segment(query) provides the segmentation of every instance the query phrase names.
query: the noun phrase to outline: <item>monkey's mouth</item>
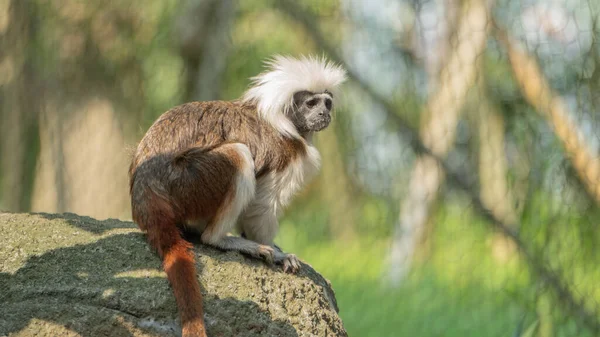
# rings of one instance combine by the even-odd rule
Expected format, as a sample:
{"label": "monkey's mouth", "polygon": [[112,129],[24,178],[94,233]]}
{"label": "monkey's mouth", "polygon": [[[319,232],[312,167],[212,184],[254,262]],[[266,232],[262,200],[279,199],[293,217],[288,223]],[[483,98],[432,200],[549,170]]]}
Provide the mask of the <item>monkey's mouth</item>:
{"label": "monkey's mouth", "polygon": [[316,132],[320,131],[324,129],[330,124],[331,120],[331,116],[326,116],[321,119],[317,120],[313,123],[311,127],[312,131]]}

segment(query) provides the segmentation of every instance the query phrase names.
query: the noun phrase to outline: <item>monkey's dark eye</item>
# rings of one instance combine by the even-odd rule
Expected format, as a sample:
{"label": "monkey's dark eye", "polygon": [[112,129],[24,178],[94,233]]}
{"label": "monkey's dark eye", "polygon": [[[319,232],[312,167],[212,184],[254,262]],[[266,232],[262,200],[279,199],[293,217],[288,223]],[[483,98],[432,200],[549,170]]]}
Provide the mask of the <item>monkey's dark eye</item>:
{"label": "monkey's dark eye", "polygon": [[328,98],[326,99],[325,100],[325,105],[327,110],[331,110],[332,106],[332,100]]}
{"label": "monkey's dark eye", "polygon": [[318,102],[318,99],[314,98],[309,100],[306,103],[306,105],[310,108],[314,107]]}

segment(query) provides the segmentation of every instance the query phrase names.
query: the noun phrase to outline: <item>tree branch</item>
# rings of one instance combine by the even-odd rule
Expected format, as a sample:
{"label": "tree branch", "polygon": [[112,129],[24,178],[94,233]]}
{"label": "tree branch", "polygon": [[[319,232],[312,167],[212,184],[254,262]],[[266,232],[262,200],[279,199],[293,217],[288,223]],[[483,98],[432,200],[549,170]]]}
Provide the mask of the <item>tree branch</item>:
{"label": "tree branch", "polygon": [[600,206],[600,157],[596,156],[585,141],[583,133],[578,126],[572,119],[573,114],[569,109],[561,96],[554,91],[542,72],[535,57],[518,47],[517,43],[501,28],[496,26],[496,36],[507,51],[514,77],[521,90],[522,94],[529,103],[547,122],[553,128],[556,135],[561,142],[576,172],[579,179],[584,186],[589,196]]}

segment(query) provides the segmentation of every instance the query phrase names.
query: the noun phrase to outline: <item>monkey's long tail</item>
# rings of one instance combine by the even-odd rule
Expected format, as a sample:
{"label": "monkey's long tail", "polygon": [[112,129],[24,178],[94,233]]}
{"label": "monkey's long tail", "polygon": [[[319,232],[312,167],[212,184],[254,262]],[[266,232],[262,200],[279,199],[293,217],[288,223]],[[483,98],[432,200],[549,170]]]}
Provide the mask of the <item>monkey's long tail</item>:
{"label": "monkey's long tail", "polygon": [[202,297],[196,272],[194,255],[191,250],[192,244],[183,239],[177,226],[174,210],[167,200],[161,198],[152,192],[152,200],[150,210],[144,217],[146,221],[145,224],[137,223],[147,230],[149,242],[157,251],[163,262],[163,266],[175,296],[181,320],[183,337],[206,337],[203,315]]}

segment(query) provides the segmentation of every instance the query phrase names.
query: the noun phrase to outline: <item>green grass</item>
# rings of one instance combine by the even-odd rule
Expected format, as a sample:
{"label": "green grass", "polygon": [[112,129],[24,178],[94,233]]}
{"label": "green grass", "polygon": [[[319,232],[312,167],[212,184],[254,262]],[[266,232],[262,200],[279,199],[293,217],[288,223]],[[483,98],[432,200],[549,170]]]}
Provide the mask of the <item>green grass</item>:
{"label": "green grass", "polygon": [[[415,264],[412,274],[398,287],[394,288],[385,283],[386,259],[389,247],[389,240],[382,238],[365,238],[349,243],[331,241],[313,242],[306,230],[291,219],[284,223],[278,242],[288,251],[293,251],[331,281],[337,297],[341,317],[350,336],[378,337],[395,336],[514,336],[523,318],[523,330],[527,329],[536,319],[536,288],[526,266],[515,253],[507,260],[501,261],[493,257],[491,246],[492,233],[487,225],[466,212],[448,207],[436,216],[431,254],[426,260]],[[573,321],[566,318],[558,306],[554,305],[555,314],[549,323],[555,336],[586,336]]]}
{"label": "green grass", "polygon": [[[306,246],[297,250],[300,256],[318,270],[331,281],[337,298],[341,316],[350,336],[474,336],[508,336],[517,325],[520,314],[519,308],[508,300],[504,294],[479,284],[470,284],[464,282],[458,286],[442,275],[437,275],[434,269],[426,268],[412,275],[401,287],[395,289],[389,288],[381,278],[387,242],[371,242],[363,245],[357,243],[349,245],[323,243],[316,246]],[[465,274],[465,279],[471,278]]]}

